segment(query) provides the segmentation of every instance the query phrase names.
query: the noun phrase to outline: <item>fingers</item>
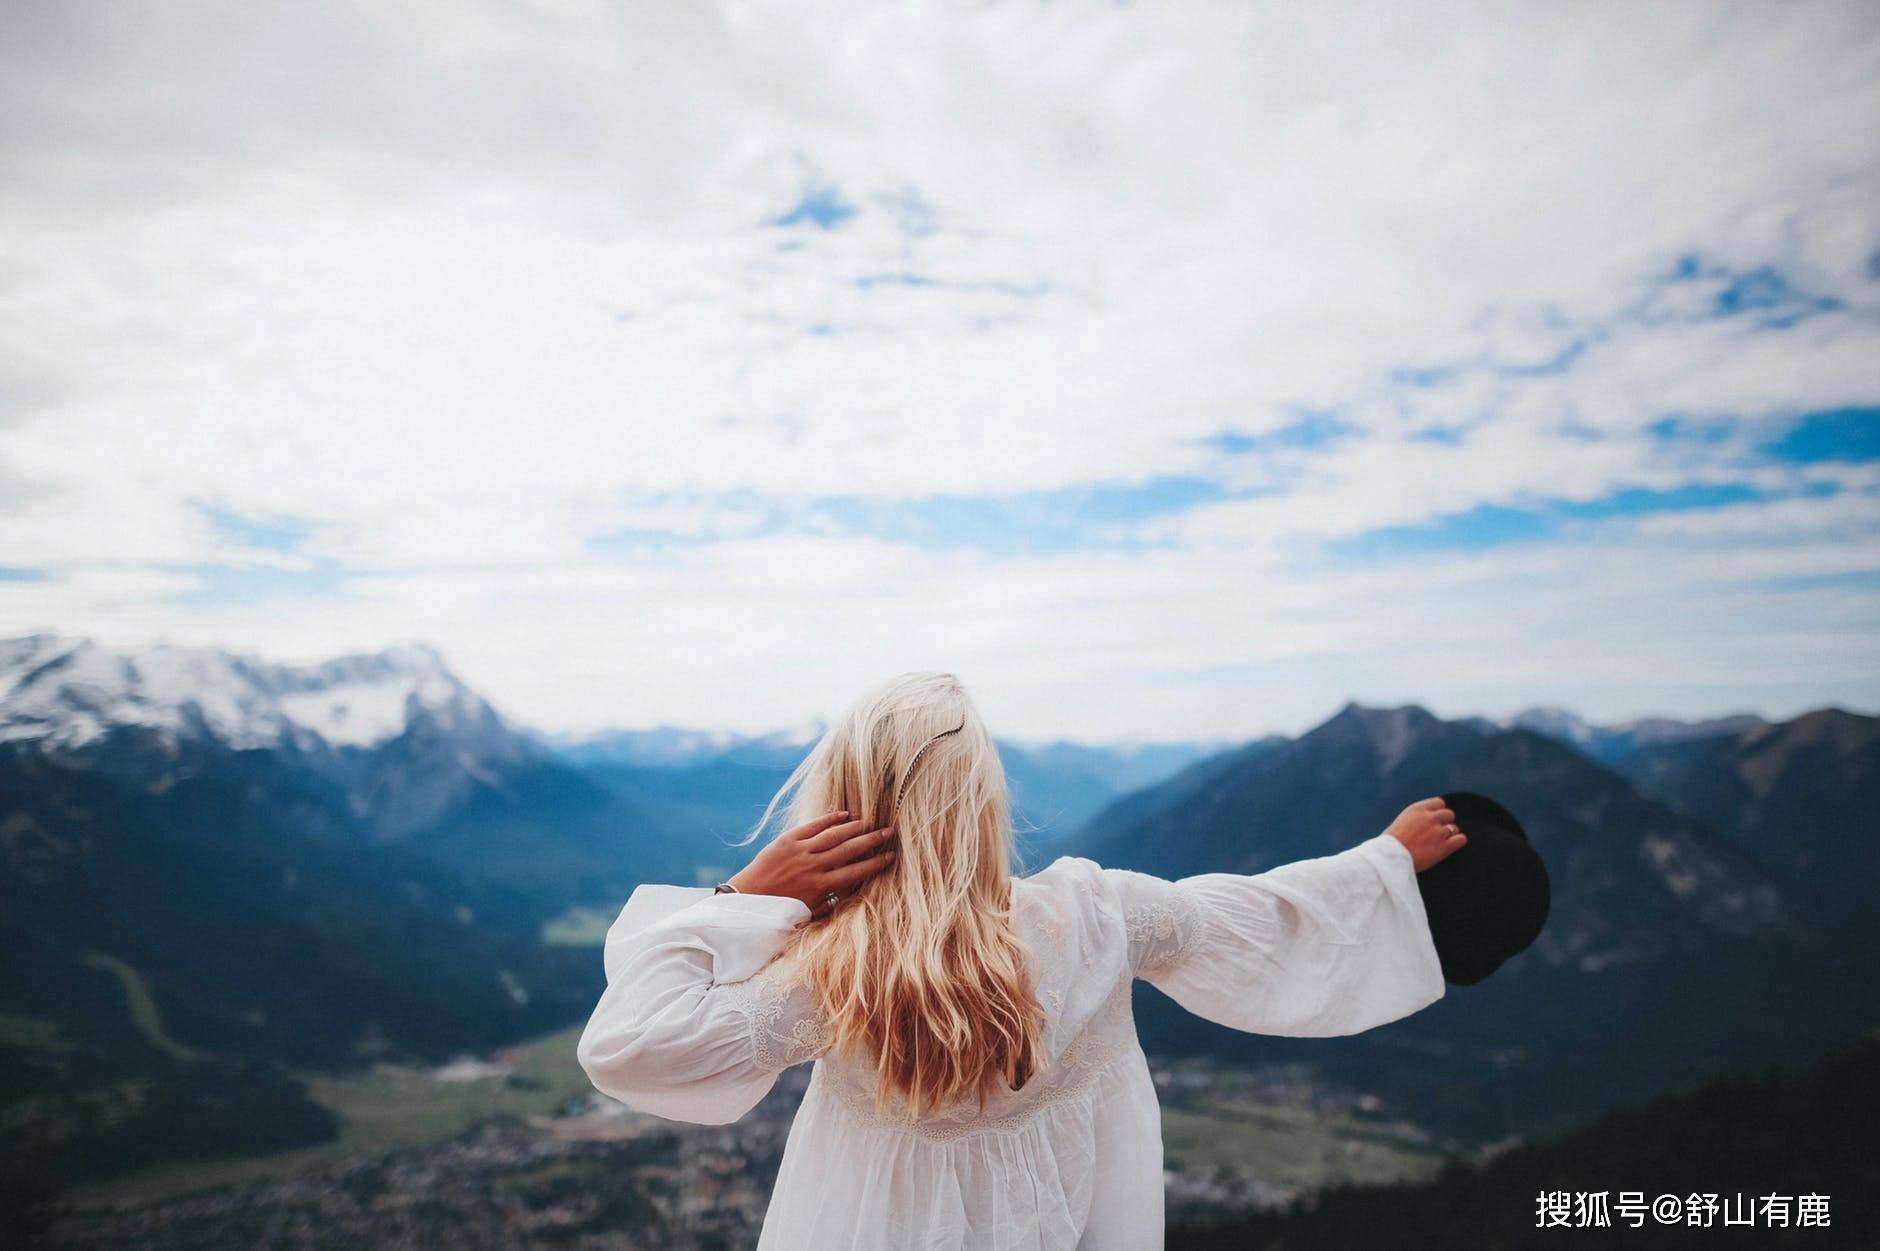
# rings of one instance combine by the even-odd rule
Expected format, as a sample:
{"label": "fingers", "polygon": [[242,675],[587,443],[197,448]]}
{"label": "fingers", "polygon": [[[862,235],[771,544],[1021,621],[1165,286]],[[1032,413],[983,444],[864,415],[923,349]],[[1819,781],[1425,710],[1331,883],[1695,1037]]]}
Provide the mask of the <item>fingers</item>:
{"label": "fingers", "polygon": [[877,829],[859,831],[817,853],[818,860],[826,866],[847,863],[874,853],[891,844],[897,831],[893,825]]}
{"label": "fingers", "polygon": [[[891,866],[896,857],[894,849],[889,848],[875,855],[833,869],[824,876],[816,902],[811,906],[812,916],[825,916],[849,901],[852,887]],[[833,891],[841,897],[832,905],[826,902],[827,895]]]}
{"label": "fingers", "polygon": [[788,831],[784,838],[806,841],[815,839],[831,828],[849,821],[850,814],[845,811],[838,811],[814,819]]}
{"label": "fingers", "polygon": [[856,819],[832,825],[805,842],[804,851],[816,855],[821,855],[842,847],[853,840],[871,833],[865,820]]}
{"label": "fingers", "polygon": [[[828,840],[844,834],[841,839],[817,855],[817,864],[826,867],[820,878],[818,901],[812,907],[812,916],[823,916],[847,902],[853,887],[891,866],[896,858],[895,848],[886,845],[897,831],[892,826],[849,833],[845,827],[830,827],[818,840]],[[843,896],[832,906],[824,903],[823,899],[831,890]]]}
{"label": "fingers", "polygon": [[842,891],[878,873],[893,863],[895,856],[894,850],[890,848],[869,857],[846,864],[832,870],[826,878],[827,888]]}

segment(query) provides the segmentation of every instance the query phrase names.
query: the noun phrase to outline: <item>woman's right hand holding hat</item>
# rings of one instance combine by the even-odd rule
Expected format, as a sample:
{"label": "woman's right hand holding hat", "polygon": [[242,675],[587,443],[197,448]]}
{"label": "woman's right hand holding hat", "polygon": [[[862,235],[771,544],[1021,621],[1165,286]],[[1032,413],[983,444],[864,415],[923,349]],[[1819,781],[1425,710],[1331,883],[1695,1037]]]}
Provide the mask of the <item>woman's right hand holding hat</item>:
{"label": "woman's right hand holding hat", "polygon": [[1440,795],[1419,801],[1406,807],[1386,831],[1401,842],[1410,853],[1417,873],[1437,864],[1464,846],[1468,840],[1455,823],[1455,814]]}

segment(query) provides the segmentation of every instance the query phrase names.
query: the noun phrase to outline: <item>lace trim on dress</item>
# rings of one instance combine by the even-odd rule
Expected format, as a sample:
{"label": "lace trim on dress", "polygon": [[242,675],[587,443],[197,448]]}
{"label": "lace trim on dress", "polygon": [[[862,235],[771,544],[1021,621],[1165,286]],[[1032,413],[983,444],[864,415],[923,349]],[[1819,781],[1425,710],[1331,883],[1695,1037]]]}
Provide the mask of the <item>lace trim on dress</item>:
{"label": "lace trim on dress", "polygon": [[724,988],[730,1006],[744,1018],[756,1063],[765,1070],[778,1071],[814,1059],[828,1049],[828,1033],[818,1014],[801,1011],[791,1013],[791,988],[780,986],[770,975],[760,974]]}
{"label": "lace trim on dress", "polygon": [[1157,976],[1171,971],[1200,946],[1207,924],[1206,904],[1178,884],[1163,898],[1131,909],[1125,919],[1130,948],[1134,956],[1135,974],[1140,977]]}

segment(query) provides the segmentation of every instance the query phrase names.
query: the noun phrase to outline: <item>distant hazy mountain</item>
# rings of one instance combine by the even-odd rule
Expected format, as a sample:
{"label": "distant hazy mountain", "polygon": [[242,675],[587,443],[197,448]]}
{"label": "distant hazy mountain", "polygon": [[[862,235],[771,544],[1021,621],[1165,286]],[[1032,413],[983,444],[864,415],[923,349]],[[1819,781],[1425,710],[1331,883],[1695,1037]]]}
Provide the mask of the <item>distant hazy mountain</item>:
{"label": "distant hazy mountain", "polygon": [[1732,735],[1767,724],[1761,716],[1750,713],[1689,721],[1665,717],[1644,718],[1608,725],[1598,725],[1564,708],[1534,707],[1497,722],[1484,719],[1488,728],[1526,728],[1563,742],[1604,763],[1618,763],[1639,750]]}
{"label": "distant hazy mountain", "polygon": [[651,768],[680,768],[716,759],[736,750],[747,754],[772,752],[801,755],[827,728],[819,721],[756,735],[734,731],[662,726],[649,729],[613,729],[577,734],[544,734],[543,740],[564,758],[576,764],[622,764]]}
{"label": "distant hazy mountain", "polygon": [[[653,800],[724,841],[747,835],[766,805],[827,727],[817,723],[756,736],[668,727],[546,738],[562,759],[628,796]],[[1117,796],[1159,781],[1226,746],[1220,742],[1083,744],[1070,742],[1028,743],[1001,741],[998,745],[1011,793],[1021,849],[1040,854],[1080,829],[1084,822]],[[719,864],[749,856],[748,851],[724,851]]]}
{"label": "distant hazy mountain", "polygon": [[1626,1092],[1642,1094],[1737,1063],[1808,1053],[1874,1023],[1880,978],[1825,935],[1818,897],[1773,872],[1734,838],[1642,794],[1628,778],[1542,733],[1440,720],[1422,709],[1350,706],[1296,740],[1267,740],[1194,766],[1167,782],[1121,800],[1093,821],[1075,847],[1103,863],[1175,877],[1210,871],[1252,872],[1346,848],[1384,828],[1405,804],[1455,788],[1492,794],[1519,815],[1550,870],[1555,895],[1548,925],[1536,944],[1479,987],[1455,988],[1431,1010],[1358,1039],[1302,1044],[1217,1031],[1150,996],[1142,1015],[1145,1038],[1170,1049],[1203,1048],[1249,1058],[1314,1058],[1483,1128],[1505,1128],[1541,1117],[1578,1115]]}
{"label": "distant hazy mountain", "polygon": [[1191,742],[1088,744],[1070,742],[1024,743],[1002,741],[999,745],[1018,823],[1020,846],[1045,855],[1079,832],[1087,821],[1116,798],[1167,779],[1197,761],[1217,754],[1230,745],[1219,741]]}

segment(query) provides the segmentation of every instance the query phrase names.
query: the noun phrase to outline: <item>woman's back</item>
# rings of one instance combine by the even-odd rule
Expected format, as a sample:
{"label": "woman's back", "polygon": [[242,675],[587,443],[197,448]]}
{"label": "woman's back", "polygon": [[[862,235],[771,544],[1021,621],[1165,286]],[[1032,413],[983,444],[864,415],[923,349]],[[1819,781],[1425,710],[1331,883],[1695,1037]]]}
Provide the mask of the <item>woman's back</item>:
{"label": "woman's back", "polygon": [[1353,1033],[1406,1015],[1441,997],[1444,985],[1407,850],[1384,833],[1338,855],[1290,864],[1261,875],[1207,874],[1171,882],[1069,856],[1012,885],[1012,921],[1029,957],[1044,1021],[1042,1062],[1025,1085],[911,1117],[898,1099],[877,1109],[875,1072],[866,1057],[834,1052],[814,997],[778,956],[810,910],[797,900],[652,886],[636,891],[607,937],[607,990],[580,1042],[579,1055],[596,1087],[635,1107],[677,1119],[719,1123],[741,1116],[763,1096],[783,1068],[814,1060],[813,1078],[791,1131],[759,1247],[1153,1248],[1163,1240],[1160,1110],[1130,1012],[1133,979],[1148,979],[1196,1014],[1247,1031],[1308,1036]]}
{"label": "woman's back", "polygon": [[[875,1073],[863,1058],[837,1055],[821,1058],[815,1080],[843,1104],[858,1123],[908,1132],[931,1141],[946,1141],[988,1130],[1011,1130],[1048,1106],[1079,1096],[1103,1066],[1136,1042],[1130,1008],[1133,969],[1127,919],[1117,910],[1112,881],[1090,860],[1065,857],[1033,877],[1013,879],[1013,917],[1033,964],[1037,1001],[1043,1011],[1045,1060],[1036,1075],[1019,1090],[1002,1089],[989,1095],[982,1111],[976,1100],[960,1101],[942,1113],[911,1117],[900,1100],[885,1114],[875,1109]],[[1180,930],[1192,940],[1198,929],[1191,923]],[[814,1034],[813,1014],[800,1004],[812,1022],[806,1034]]]}

